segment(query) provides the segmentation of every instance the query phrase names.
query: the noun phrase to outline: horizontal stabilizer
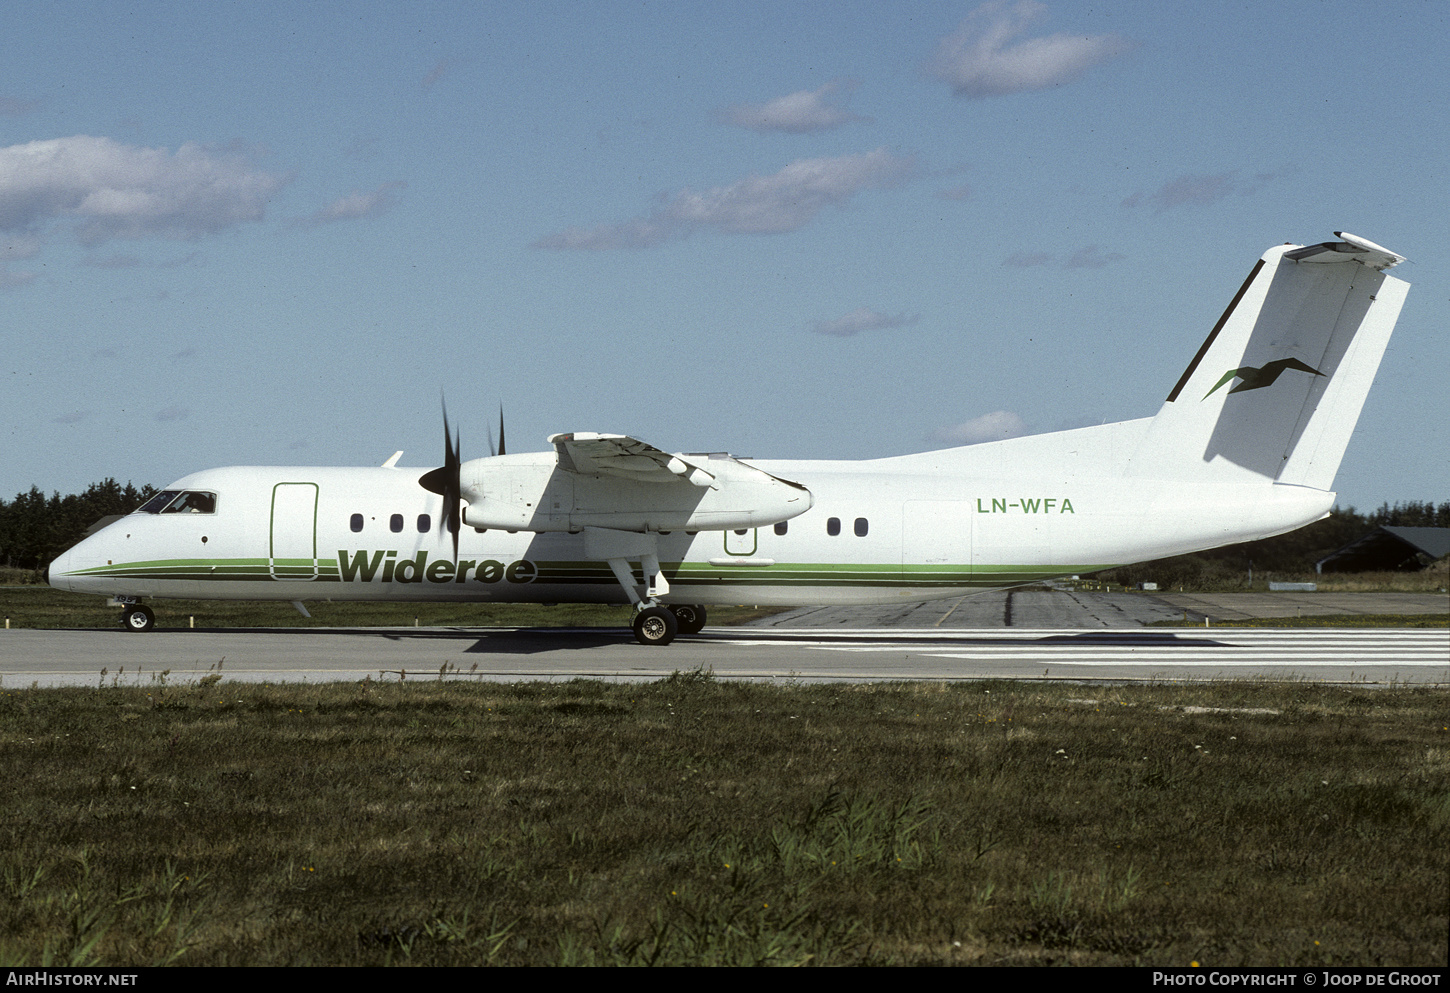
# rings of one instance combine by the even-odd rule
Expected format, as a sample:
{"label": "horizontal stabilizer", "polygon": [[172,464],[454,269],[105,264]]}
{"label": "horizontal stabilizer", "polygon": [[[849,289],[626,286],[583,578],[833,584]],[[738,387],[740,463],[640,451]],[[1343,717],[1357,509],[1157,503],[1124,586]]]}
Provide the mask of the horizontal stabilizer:
{"label": "horizontal stabilizer", "polygon": [[1406,258],[1367,240],[1345,232],[1334,232],[1343,241],[1320,244],[1285,253],[1284,258],[1297,262],[1324,263],[1357,262],[1381,271],[1396,266]]}

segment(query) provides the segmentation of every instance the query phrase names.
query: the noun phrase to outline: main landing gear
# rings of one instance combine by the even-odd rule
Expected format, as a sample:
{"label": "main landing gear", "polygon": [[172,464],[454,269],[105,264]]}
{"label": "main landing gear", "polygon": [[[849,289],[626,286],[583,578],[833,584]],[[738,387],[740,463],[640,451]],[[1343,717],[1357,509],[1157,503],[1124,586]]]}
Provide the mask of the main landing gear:
{"label": "main landing gear", "polygon": [[640,609],[636,612],[632,625],[636,640],[643,645],[667,645],[672,642],[678,632],[678,623],[674,614],[663,606],[642,604]]}
{"label": "main landing gear", "polygon": [[[663,605],[660,598],[670,595],[669,583],[661,571],[658,556],[657,536],[653,533],[626,532],[586,526],[583,530],[586,558],[606,562],[636,610],[631,627],[639,644],[662,646],[670,644],[678,634],[696,634],[704,627],[706,615],[705,608],[699,605]],[[644,583],[638,583],[631,567],[631,559],[639,561]]]}
{"label": "main landing gear", "polygon": [[688,635],[697,634],[702,630],[706,623],[706,608],[702,605],[671,605],[668,609],[674,614],[678,627],[679,633]]}
{"label": "main landing gear", "polygon": [[646,645],[667,645],[679,634],[695,634],[702,630],[706,620],[706,609],[700,605],[671,605],[666,607],[654,602],[641,601],[632,623],[637,642]]}
{"label": "main landing gear", "polygon": [[152,630],[155,624],[155,616],[153,611],[147,606],[132,603],[126,605],[121,617],[121,624],[126,631],[145,632]]}

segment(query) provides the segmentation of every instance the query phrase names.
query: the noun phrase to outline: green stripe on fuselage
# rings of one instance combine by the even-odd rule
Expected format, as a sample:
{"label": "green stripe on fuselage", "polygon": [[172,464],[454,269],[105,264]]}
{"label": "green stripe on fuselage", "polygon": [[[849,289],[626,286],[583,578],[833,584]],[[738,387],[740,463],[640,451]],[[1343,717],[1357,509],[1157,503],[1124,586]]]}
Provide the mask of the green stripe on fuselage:
{"label": "green stripe on fuselage", "polygon": [[[984,564],[969,567],[957,564],[781,563],[768,566],[724,567],[689,561],[661,564],[669,583],[686,587],[694,585],[873,587],[985,587],[1011,585],[1110,568],[1112,564],[1030,565]],[[71,572],[74,577],[184,581],[287,581],[286,574],[311,573],[314,567],[310,559],[271,560],[263,558],[149,560],[92,567]],[[527,585],[614,585],[617,579],[603,562],[558,560],[533,563],[537,571]],[[334,582],[370,586],[385,583],[379,572],[372,581],[342,580],[336,559],[318,559],[314,582]],[[457,579],[450,574],[446,579],[405,582],[400,586],[454,586]],[[495,586],[497,581],[485,583],[469,579],[467,586]],[[282,578],[273,575],[274,570],[284,572]]]}

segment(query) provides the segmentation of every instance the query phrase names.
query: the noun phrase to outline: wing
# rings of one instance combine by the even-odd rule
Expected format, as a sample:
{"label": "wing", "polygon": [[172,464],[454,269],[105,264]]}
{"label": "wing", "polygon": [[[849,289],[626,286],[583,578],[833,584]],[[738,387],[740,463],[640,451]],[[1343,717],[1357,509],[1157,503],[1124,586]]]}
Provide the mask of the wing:
{"label": "wing", "polygon": [[697,463],[667,452],[628,436],[587,432],[573,432],[551,435],[547,440],[555,446],[559,467],[568,472],[586,476],[606,476],[647,483],[666,484],[684,481],[696,486],[717,489],[716,476]]}
{"label": "wing", "polygon": [[777,476],[722,453],[677,455],[624,435],[574,432],[549,436],[557,457],[551,462],[544,456],[499,456],[469,461],[461,472],[461,496],[469,503],[463,519],[471,527],[537,531],[576,531],[588,527],[637,531],[724,530],[766,526],[801,515],[813,505],[812,493],[804,484]]}

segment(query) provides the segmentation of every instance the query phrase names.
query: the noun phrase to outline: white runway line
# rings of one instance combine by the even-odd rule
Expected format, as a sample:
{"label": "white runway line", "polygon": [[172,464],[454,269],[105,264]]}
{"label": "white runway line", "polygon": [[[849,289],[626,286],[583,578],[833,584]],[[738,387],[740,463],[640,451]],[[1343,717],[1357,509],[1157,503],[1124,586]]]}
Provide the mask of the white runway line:
{"label": "white runway line", "polygon": [[[1251,666],[1313,664],[1323,666],[1397,665],[1450,668],[1450,629],[1286,629],[1176,628],[1157,630],[1078,631],[1055,629],[954,632],[845,629],[809,632],[805,637],[788,636],[793,647],[853,653],[902,650],[902,642],[919,641],[928,657],[974,661],[1033,662],[1045,665],[1120,665],[1127,666],[1204,665]],[[761,647],[781,639],[753,638],[728,642],[742,647]]]}

